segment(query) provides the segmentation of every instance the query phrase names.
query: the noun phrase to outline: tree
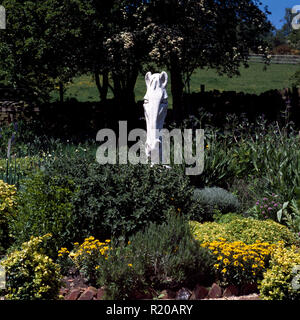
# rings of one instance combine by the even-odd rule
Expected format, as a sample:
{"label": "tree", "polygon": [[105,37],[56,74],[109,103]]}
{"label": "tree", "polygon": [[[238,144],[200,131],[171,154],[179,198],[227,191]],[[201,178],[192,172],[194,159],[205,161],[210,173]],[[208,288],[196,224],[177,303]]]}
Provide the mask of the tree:
{"label": "tree", "polygon": [[87,50],[86,43],[83,38],[88,32],[83,26],[82,16],[83,6],[80,1],[74,0],[43,0],[32,1],[10,0],[3,0],[2,5],[6,8],[7,14],[7,29],[0,34],[0,77],[12,85],[18,87],[30,88],[37,96],[43,100],[47,100],[49,96],[49,92],[58,84],[62,87],[63,83],[69,81],[77,74],[81,71],[84,65],[84,56]]}
{"label": "tree", "polygon": [[252,51],[264,54],[266,58],[268,51],[268,45],[264,35],[268,33],[272,27],[266,16],[267,12],[262,12],[258,7],[258,0],[226,0],[222,1],[212,0],[150,0],[141,2],[143,7],[141,20],[145,22],[143,30],[147,35],[150,51],[149,56],[159,67],[168,67],[171,77],[171,90],[173,98],[173,108],[176,120],[180,120],[183,115],[183,104],[182,99],[185,79],[189,77],[196,68],[216,68],[220,74],[234,75],[239,73],[240,64],[247,66],[249,55]]}

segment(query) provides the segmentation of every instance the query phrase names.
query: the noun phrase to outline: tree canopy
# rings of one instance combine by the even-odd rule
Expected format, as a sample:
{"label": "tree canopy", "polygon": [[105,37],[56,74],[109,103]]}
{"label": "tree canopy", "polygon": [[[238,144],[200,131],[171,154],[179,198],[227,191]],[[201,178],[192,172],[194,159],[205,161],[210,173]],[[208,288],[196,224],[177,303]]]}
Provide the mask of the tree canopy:
{"label": "tree canopy", "polygon": [[238,74],[240,64],[246,64],[251,51],[267,55],[268,47],[265,36],[271,29],[271,24],[267,19],[267,12],[263,12],[258,8],[259,1],[255,0],[115,0],[39,0],[35,1],[5,0],[1,2],[7,11],[7,31],[0,33],[0,76],[16,86],[32,86],[38,93],[47,92],[57,83],[69,81],[78,74],[90,72],[94,74],[101,99],[106,99],[108,87],[111,88],[116,98],[134,101],[134,88],[138,74],[151,66],[168,69],[171,77],[171,89],[173,97],[173,108],[179,118],[181,115],[184,84],[196,68],[215,68],[221,73],[230,75]]}

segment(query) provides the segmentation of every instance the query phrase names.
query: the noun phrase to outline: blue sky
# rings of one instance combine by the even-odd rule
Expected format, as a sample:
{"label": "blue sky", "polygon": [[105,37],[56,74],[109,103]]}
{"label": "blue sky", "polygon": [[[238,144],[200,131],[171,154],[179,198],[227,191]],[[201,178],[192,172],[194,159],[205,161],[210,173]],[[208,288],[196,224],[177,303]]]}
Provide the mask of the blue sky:
{"label": "blue sky", "polygon": [[300,5],[300,0],[261,0],[262,4],[263,2],[262,8],[266,5],[267,5],[269,10],[272,14],[268,16],[270,21],[271,21],[276,28],[280,28],[281,27],[283,23],[279,21],[284,18],[285,12],[285,8],[291,8],[296,5]]}

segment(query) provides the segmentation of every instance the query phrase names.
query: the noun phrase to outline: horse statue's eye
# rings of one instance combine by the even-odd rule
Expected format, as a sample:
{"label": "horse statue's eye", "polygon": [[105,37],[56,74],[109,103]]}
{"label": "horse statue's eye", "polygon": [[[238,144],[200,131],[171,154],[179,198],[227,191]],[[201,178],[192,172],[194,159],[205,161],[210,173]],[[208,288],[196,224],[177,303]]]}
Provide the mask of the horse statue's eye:
{"label": "horse statue's eye", "polygon": [[144,99],[144,104],[150,103],[149,102],[149,100],[148,99]]}

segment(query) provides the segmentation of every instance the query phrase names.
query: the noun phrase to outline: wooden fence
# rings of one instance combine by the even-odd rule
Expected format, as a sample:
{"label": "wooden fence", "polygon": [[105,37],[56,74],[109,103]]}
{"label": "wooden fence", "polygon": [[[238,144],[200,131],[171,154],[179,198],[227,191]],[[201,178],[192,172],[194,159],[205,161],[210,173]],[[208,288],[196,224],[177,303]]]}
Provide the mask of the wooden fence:
{"label": "wooden fence", "polygon": [[[271,63],[280,64],[300,64],[300,55],[272,55],[271,58]],[[251,55],[250,56],[250,61],[255,62],[263,62],[263,55],[257,54],[253,54]]]}

